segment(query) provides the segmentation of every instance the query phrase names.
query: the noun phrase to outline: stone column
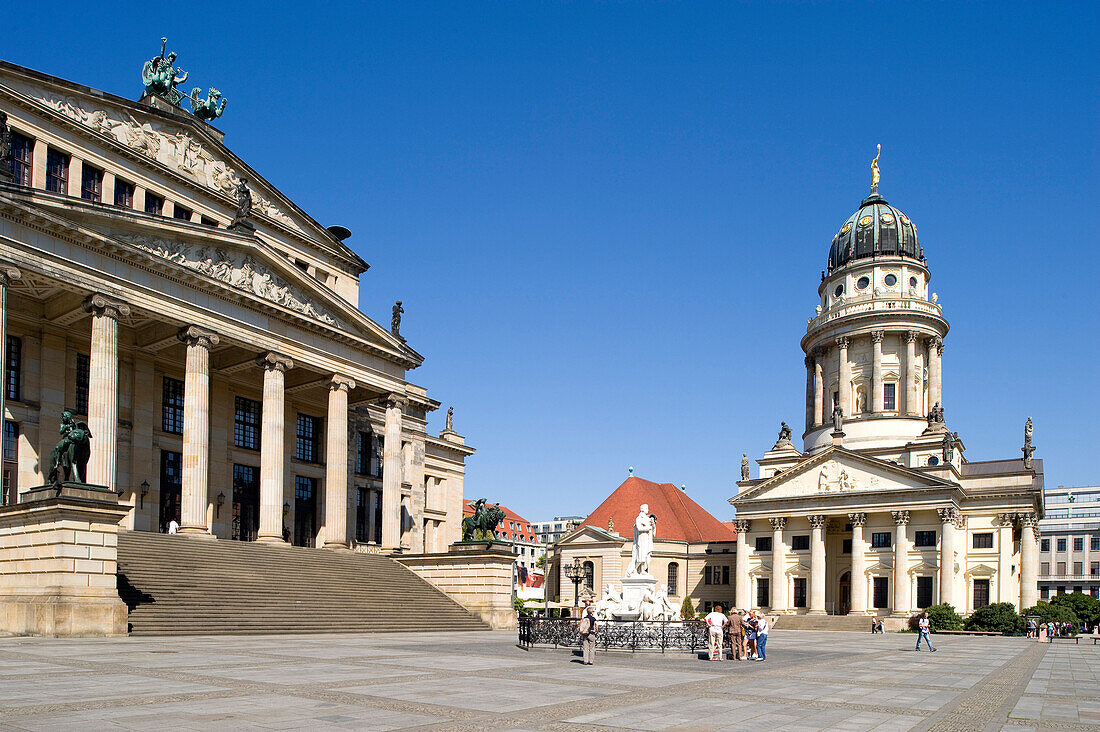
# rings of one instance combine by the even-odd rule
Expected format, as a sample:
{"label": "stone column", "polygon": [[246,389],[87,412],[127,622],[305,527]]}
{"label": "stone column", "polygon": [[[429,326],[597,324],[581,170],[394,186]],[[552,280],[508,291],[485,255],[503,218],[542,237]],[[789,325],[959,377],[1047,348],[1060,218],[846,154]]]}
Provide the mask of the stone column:
{"label": "stone column", "polygon": [[850,418],[853,414],[850,402],[851,376],[851,367],[848,356],[849,337],[840,337],[835,340],[838,346],[839,362],[839,373],[838,384],[839,402],[845,418]]}
{"label": "stone column", "polygon": [[910,512],[906,511],[893,511],[892,516],[895,523],[893,594],[892,615],[908,614],[909,609],[909,585],[907,561],[908,555],[907,526],[910,516]]}
{"label": "stone column", "polygon": [[814,424],[814,416],[815,368],[814,364],[815,358],[811,355],[806,355],[804,361],[806,368],[806,389],[805,412],[805,423],[807,432],[813,428]]}
{"label": "stone column", "polygon": [[735,563],[735,602],[738,609],[744,610],[752,608],[752,594],[751,581],[749,573],[749,557],[751,549],[748,540],[751,522],[745,519],[739,519],[735,521],[737,536]]}
{"label": "stone column", "polygon": [[905,402],[904,407],[904,414],[919,415],[922,411],[916,387],[917,374],[916,363],[916,351],[915,347],[916,335],[915,331],[905,331],[906,350],[905,371],[905,386],[903,390]]}
{"label": "stone column", "polygon": [[850,589],[850,612],[854,614],[865,614],[868,608],[867,597],[867,582],[865,560],[866,545],[863,534],[863,528],[866,521],[866,513],[848,513],[849,520],[852,525],[852,543]]}
{"label": "stone column", "polygon": [[285,410],[285,372],[293,367],[293,361],[288,357],[272,351],[258,358],[258,363],[264,370],[261,434],[260,499],[260,521],[258,531],[258,541],[273,543],[284,543],[283,532],[284,475],[284,455],[286,451],[284,434]]}
{"label": "stone column", "polygon": [[824,378],[822,361],[824,354],[821,349],[815,349],[814,356],[814,369],[815,385],[813,409],[814,409],[814,422],[815,426],[820,426],[824,424]]}
{"label": "stone column", "polygon": [[928,405],[942,404],[941,363],[941,358],[943,350],[943,341],[938,335],[927,339],[928,377]]}
{"label": "stone column", "polygon": [[937,510],[941,522],[939,592],[939,603],[954,603],[955,572],[954,568],[955,558],[955,523],[958,517],[957,509],[950,507]]}
{"label": "stone column", "polygon": [[182,328],[177,335],[186,346],[181,503],[181,520],[180,533],[209,536],[207,517],[210,434],[210,348],[219,343],[219,336],[211,331],[193,325]]}
{"label": "stone column", "polygon": [[402,422],[405,397],[392,393],[385,401],[386,410],[383,461],[382,520],[382,551],[392,552],[399,549],[402,531],[401,502],[402,462]]}
{"label": "stone column", "polygon": [[376,508],[376,491],[367,489],[366,494],[368,502],[367,511],[367,543],[375,543],[376,531],[376,522],[378,519]]}
{"label": "stone column", "polygon": [[787,610],[787,592],[785,568],[785,546],[783,540],[783,532],[787,522],[787,517],[769,519],[773,529],[771,592],[771,604],[770,609],[772,613],[781,613]]}
{"label": "stone column", "polygon": [[88,426],[92,436],[87,482],[106,486],[112,490],[116,489],[117,436],[118,422],[118,317],[130,315],[130,306],[95,293],[84,301],[84,309],[92,314],[92,327],[90,355]]}
{"label": "stone column", "polygon": [[[1013,537],[1014,515],[1007,513],[997,514],[997,538],[998,556],[997,579],[997,602],[1015,603],[1019,595],[1012,587],[1012,575]],[[1087,562],[1084,566],[1088,566]]]}
{"label": "stone column", "polygon": [[1020,611],[1036,605],[1038,592],[1037,583],[1038,562],[1037,555],[1039,529],[1036,514],[1028,512],[1020,515],[1021,531],[1021,567],[1020,576],[1021,580]]}
{"label": "stone column", "polygon": [[826,613],[825,606],[826,563],[825,552],[825,540],[826,516],[820,514],[808,516],[811,527],[811,567],[809,609],[810,614],[822,615]]}
{"label": "stone column", "polygon": [[[7,287],[11,281],[21,279],[21,274],[19,270],[13,267],[0,267],[0,350],[6,362],[6,356]],[[0,428],[4,426],[6,418],[6,397],[7,391],[6,382],[0,386]],[[18,500],[17,496],[0,496],[0,503],[7,501],[14,503]],[[0,429],[0,447],[2,447],[3,437],[3,431]],[[3,372],[6,377],[7,371],[5,362]],[[0,485],[0,495],[4,488]]]}
{"label": "stone column", "polygon": [[348,545],[347,517],[349,488],[348,479],[348,392],[355,387],[355,382],[348,377],[336,374],[330,379],[326,433],[327,440],[325,486],[325,502],[324,549],[346,549]]}
{"label": "stone column", "polygon": [[883,378],[882,365],[882,343],[885,332],[880,330],[871,332],[872,352],[871,409],[873,413],[882,413],[884,409]]}

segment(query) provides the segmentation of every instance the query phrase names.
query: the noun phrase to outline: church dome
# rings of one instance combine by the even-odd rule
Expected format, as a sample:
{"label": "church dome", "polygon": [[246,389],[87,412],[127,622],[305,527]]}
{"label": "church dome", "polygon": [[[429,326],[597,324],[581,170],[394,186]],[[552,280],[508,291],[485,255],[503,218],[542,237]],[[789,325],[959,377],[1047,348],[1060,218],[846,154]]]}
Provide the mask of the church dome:
{"label": "church dome", "polygon": [[890,205],[875,191],[862,202],[858,210],[850,216],[833,238],[827,267],[830,272],[855,260],[880,256],[901,256],[923,261],[923,256],[917,237],[915,225],[903,212]]}

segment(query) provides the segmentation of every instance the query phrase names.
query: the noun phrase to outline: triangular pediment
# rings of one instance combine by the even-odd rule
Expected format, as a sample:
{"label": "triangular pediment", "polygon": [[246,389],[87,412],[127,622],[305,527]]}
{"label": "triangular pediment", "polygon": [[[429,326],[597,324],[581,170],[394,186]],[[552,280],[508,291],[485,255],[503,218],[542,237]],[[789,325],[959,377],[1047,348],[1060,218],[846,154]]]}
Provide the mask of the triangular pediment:
{"label": "triangular pediment", "polygon": [[566,546],[572,544],[584,544],[596,542],[624,543],[627,539],[624,537],[616,534],[612,534],[606,530],[588,525],[581,525],[572,532],[560,539],[557,543],[558,546]]}
{"label": "triangular pediment", "polygon": [[969,577],[984,577],[986,578],[994,576],[997,572],[996,568],[990,566],[985,564],[980,564],[968,569],[965,574]]}
{"label": "triangular pediment", "polygon": [[736,506],[763,500],[831,497],[841,495],[936,488],[956,488],[954,484],[895,464],[838,447],[831,447],[816,455],[808,458],[788,469],[749,488],[731,502]]}

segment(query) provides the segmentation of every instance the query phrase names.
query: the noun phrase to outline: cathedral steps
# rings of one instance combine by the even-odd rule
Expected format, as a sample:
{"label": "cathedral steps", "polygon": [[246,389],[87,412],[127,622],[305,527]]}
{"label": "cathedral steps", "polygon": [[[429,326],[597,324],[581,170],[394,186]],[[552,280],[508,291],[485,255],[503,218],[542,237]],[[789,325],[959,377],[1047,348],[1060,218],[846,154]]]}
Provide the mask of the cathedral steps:
{"label": "cathedral steps", "polygon": [[826,630],[870,632],[871,617],[861,615],[780,615],[774,617],[773,625],[778,630]]}
{"label": "cathedral steps", "polygon": [[176,634],[323,633],[408,631],[415,626],[416,618],[432,618],[431,626],[440,630],[487,630],[487,624],[410,570],[386,556],[120,530],[118,544],[119,595],[129,605],[129,624],[133,635]]}

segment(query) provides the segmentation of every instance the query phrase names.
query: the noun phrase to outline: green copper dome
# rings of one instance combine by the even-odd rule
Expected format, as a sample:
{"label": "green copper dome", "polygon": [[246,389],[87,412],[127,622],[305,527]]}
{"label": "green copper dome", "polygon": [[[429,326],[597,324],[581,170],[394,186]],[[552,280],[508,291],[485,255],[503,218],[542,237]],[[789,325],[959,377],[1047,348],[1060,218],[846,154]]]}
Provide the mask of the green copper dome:
{"label": "green copper dome", "polygon": [[915,226],[903,212],[891,206],[876,192],[862,201],[858,210],[850,216],[833,238],[829,255],[828,268],[830,272],[855,260],[880,256],[901,256],[919,260],[924,259],[917,237]]}

